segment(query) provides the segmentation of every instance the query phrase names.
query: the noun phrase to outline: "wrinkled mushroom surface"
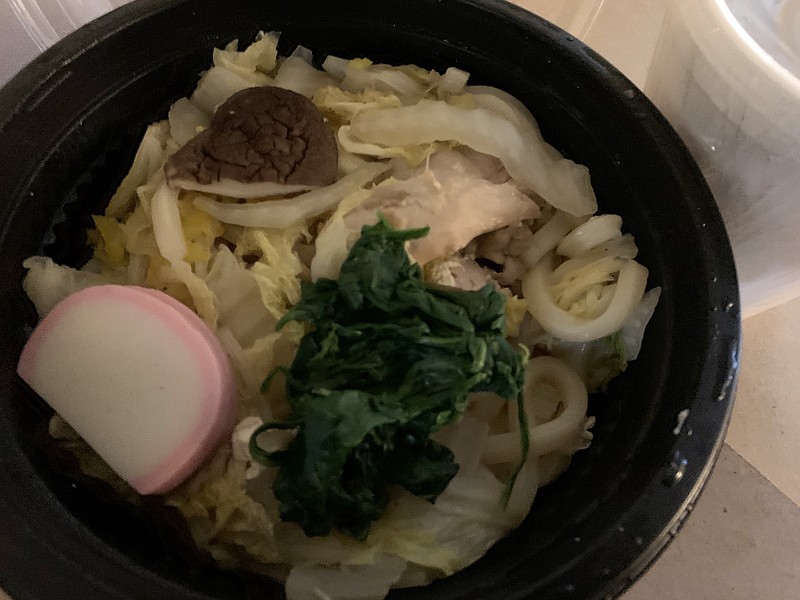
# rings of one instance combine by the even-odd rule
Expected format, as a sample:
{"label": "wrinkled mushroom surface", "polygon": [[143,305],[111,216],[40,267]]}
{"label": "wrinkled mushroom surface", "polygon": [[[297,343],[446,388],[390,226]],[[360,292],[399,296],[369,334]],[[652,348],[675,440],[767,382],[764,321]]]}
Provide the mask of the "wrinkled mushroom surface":
{"label": "wrinkled mushroom surface", "polygon": [[254,87],[237,92],[218,108],[208,128],[191,140],[170,158],[164,167],[167,180],[170,186],[240,197],[255,197],[300,191],[332,183],[337,178],[338,152],[333,132],[316,106],[302,95],[277,87]]}

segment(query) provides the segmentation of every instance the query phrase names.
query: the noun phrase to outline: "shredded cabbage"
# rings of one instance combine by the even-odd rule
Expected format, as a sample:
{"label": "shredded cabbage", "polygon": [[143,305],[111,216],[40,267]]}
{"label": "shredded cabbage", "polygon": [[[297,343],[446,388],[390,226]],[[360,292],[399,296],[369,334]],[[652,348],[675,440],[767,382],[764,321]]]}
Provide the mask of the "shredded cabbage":
{"label": "shredded cabbage", "polygon": [[350,125],[346,125],[339,128],[337,135],[339,144],[347,151],[354,154],[382,158],[402,157],[410,166],[417,166],[439,149],[449,147],[449,144],[442,142],[436,142],[416,144],[407,144],[392,146],[383,146],[372,143],[367,143],[360,141],[353,136]]}
{"label": "shredded cabbage", "polygon": [[271,519],[267,516],[264,506],[253,499],[246,491],[246,463],[233,459],[229,446],[223,446],[212,459],[178,488],[165,496],[165,504],[177,508],[186,520],[194,542],[199,548],[207,550],[220,565],[232,568],[242,567],[254,561],[271,562],[277,558],[277,552]]}
{"label": "shredded cabbage", "polygon": [[371,190],[358,190],[346,196],[339,204],[337,208],[318,235],[316,242],[316,251],[310,266],[311,280],[316,281],[321,278],[336,279],[349,250],[359,233],[346,225],[344,217],[351,211],[362,204],[370,196]]}
{"label": "shredded cabbage", "polygon": [[383,64],[373,64],[367,59],[357,59],[349,62],[344,69],[344,75],[340,84],[342,89],[349,92],[360,92],[372,89],[395,94],[406,103],[413,103],[419,101],[426,95],[427,89],[426,85],[399,69]]}
{"label": "shredded cabbage", "polygon": [[331,567],[312,565],[303,565],[292,569],[286,582],[286,595],[293,600],[381,600],[385,598],[393,584],[398,581],[405,570],[406,563],[397,557],[381,556],[376,559],[374,563],[364,566]]}
{"label": "shredded cabbage", "polygon": [[250,270],[257,284],[263,304],[276,320],[282,317],[289,307],[300,301],[300,278],[304,273],[304,266],[293,249],[299,239],[308,234],[303,224],[281,230],[275,229],[247,229],[238,240],[235,254],[241,259],[249,253],[259,256],[258,260],[252,264]]}
{"label": "shredded cabbage", "polygon": [[119,222],[110,217],[93,215],[92,218],[96,228],[100,235],[100,241],[103,245],[98,245],[96,255],[102,254],[108,263],[112,265],[118,265],[123,264],[125,257],[125,249],[124,236],[121,228]]}
{"label": "shredded cabbage", "polygon": [[623,325],[620,331],[621,341],[628,361],[637,359],[640,351],[646,327],[653,315],[661,294],[661,287],[655,287],[645,293],[639,305],[632,313]]}
{"label": "shredded cabbage", "polygon": [[236,72],[223,66],[214,66],[204,74],[190,100],[196,107],[208,115],[213,115],[217,107],[234,94],[240,91],[255,86],[252,81]]}
{"label": "shredded cabbage", "polygon": [[148,127],[139,146],[132,165],[129,171],[110,200],[105,212],[105,216],[118,217],[126,213],[136,198],[136,191],[139,186],[143,185],[159,174],[167,159],[167,142],[169,138],[169,125],[167,121],[161,121]]}
{"label": "shredded cabbage", "polygon": [[215,49],[213,56],[214,64],[239,72],[243,77],[258,72],[266,74],[272,72],[277,64],[277,46],[280,35],[276,32],[259,32],[255,41],[242,51],[238,52],[238,41],[234,40],[223,50]]}
{"label": "shredded cabbage", "polygon": [[227,247],[221,245],[206,279],[205,283],[214,295],[217,315],[217,326],[227,328],[243,348],[253,344],[256,339],[263,337],[274,331],[276,320],[263,304],[258,284],[252,272],[244,267]]}
{"label": "shredded cabbage", "polygon": [[541,196],[556,208],[577,216],[594,213],[597,208],[587,169],[564,158],[557,158],[548,151],[536,135],[528,134],[515,123],[483,108],[466,109],[440,101],[423,100],[412,106],[369,111],[356,115],[351,122],[351,135],[363,142],[385,146],[419,145],[439,141],[454,141],[499,158],[511,176],[525,186]]}
{"label": "shredded cabbage", "polygon": [[334,126],[348,124],[354,116],[364,111],[380,108],[390,108],[402,106],[402,102],[395,94],[382,92],[375,90],[366,90],[358,93],[348,92],[334,85],[330,85],[317,90],[314,94],[312,99],[314,103],[332,122]]}
{"label": "shredded cabbage", "polygon": [[37,312],[41,318],[48,314],[52,308],[62,300],[71,294],[89,287],[111,283],[108,278],[97,274],[64,266],[58,265],[49,257],[36,256],[26,259],[23,263],[23,267],[28,270],[23,282],[23,289],[36,308]]}
{"label": "shredded cabbage", "polygon": [[261,31],[257,40],[242,52],[237,51],[238,44],[235,40],[223,50],[217,49],[214,53],[214,66],[204,74],[190,99],[197,108],[208,115],[212,115],[216,108],[234,93],[250,87],[268,85],[273,80],[265,74],[274,70],[277,62],[277,49],[278,35],[273,33],[265,34]]}
{"label": "shredded cabbage", "polygon": [[168,261],[172,263],[183,261],[187,251],[187,247],[182,228],[178,203],[178,192],[164,183],[156,191],[152,198],[151,213],[154,237],[160,254]]}
{"label": "shredded cabbage", "polygon": [[272,84],[278,87],[290,90],[310,98],[320,89],[330,86],[334,83],[333,78],[323,71],[319,71],[311,65],[311,52],[299,45],[292,55],[286,58],[279,68]]}
{"label": "shredded cabbage", "polygon": [[181,146],[185,145],[189,140],[193,139],[196,135],[209,126],[210,120],[209,115],[198,108],[186,98],[181,98],[172,105],[169,112],[168,118],[171,136]]}
{"label": "shredded cabbage", "polygon": [[200,208],[223,222],[250,227],[284,228],[317,216],[333,208],[345,196],[363,187],[390,167],[385,163],[370,163],[343,177],[331,185],[292,198],[245,204],[237,204],[214,201],[207,197],[198,198],[195,203]]}

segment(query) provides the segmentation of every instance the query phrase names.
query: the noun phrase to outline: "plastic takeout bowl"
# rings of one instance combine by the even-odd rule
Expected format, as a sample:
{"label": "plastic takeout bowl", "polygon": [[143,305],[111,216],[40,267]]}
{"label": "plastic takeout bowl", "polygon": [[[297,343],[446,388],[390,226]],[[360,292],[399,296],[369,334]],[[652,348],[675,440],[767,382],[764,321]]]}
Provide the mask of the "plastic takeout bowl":
{"label": "plastic takeout bowl", "polygon": [[[48,452],[43,426],[49,410],[26,393],[14,373],[17,356],[36,315],[21,291],[22,259],[39,251],[74,265],[87,257],[82,231],[91,212],[99,212],[124,173],[146,124],[164,116],[171,102],[189,92],[210,60],[211,49],[236,37],[249,42],[259,29],[281,31],[284,52],[299,42],[317,51],[439,68],[454,64],[471,72],[475,82],[497,85],[516,95],[534,110],[546,138],[569,157],[590,167],[602,210],[619,213],[641,249],[639,260],[650,268],[650,284],[664,287],[639,358],[589,409],[597,418],[592,448],[577,454],[568,472],[541,492],[527,521],[471,568],[427,587],[393,592],[392,598],[448,599],[601,598],[617,595],[632,582],[670,541],[692,507],[720,449],[732,405],[740,332],[737,286],[728,240],[709,190],[679,138],[645,97],[615,69],[565,32],[509,4],[471,0],[341,1],[237,0],[223,5],[213,0],[142,0],[103,17],[57,44],[10,82],[0,95],[0,221],[1,340],[0,445],[0,583],[14,598],[210,599],[280,596],[280,587],[264,577],[222,571],[187,552],[150,505],[128,507],[106,488],[73,474],[63,456]],[[676,427],[679,412],[690,411],[683,427]]]}

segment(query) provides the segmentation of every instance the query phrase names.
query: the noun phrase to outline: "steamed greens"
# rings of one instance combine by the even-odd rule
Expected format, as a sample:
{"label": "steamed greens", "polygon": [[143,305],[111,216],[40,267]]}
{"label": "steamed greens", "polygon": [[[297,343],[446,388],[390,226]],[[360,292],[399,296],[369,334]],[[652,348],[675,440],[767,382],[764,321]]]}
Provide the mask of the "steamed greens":
{"label": "steamed greens", "polygon": [[[365,539],[372,523],[385,512],[393,483],[433,503],[458,471],[452,451],[429,438],[431,434],[458,420],[466,409],[470,392],[492,392],[505,399],[519,399],[523,384],[523,356],[505,340],[504,298],[491,286],[472,292],[425,285],[419,265],[411,265],[403,243],[427,235],[427,230],[395,230],[382,219],[377,225],[365,227],[342,267],[338,281],[323,279],[304,286],[302,298],[277,325],[298,319],[313,328],[303,339],[287,375],[287,397],[294,411],[286,422],[265,424],[253,434],[251,449],[257,460],[280,468],[273,486],[283,520],[298,522],[308,535],[327,535],[333,527],[357,539]],[[285,450],[267,453],[258,446],[258,438],[271,429],[296,429],[296,436]],[[519,428],[526,448],[526,427]]]}

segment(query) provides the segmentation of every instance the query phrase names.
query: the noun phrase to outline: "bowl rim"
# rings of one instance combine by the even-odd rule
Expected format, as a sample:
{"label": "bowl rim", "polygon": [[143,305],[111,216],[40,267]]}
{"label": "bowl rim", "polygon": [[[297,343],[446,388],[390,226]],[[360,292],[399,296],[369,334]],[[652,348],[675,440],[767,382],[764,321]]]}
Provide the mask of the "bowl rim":
{"label": "bowl rim", "polygon": [[[450,0],[450,4],[489,12],[500,21],[519,23],[555,43],[573,45],[573,52],[580,52],[588,67],[606,77],[608,85],[631,91],[619,100],[627,102],[638,118],[668,135],[679,150],[671,160],[682,167],[686,185],[708,200],[696,218],[708,225],[707,255],[712,257],[722,285],[708,287],[711,304],[726,308],[709,316],[719,335],[709,342],[717,344],[708,352],[715,360],[706,376],[720,393],[715,411],[699,407],[694,417],[713,416],[705,433],[713,435],[713,442],[683,433],[675,437],[674,458],[648,485],[626,513],[585,558],[600,557],[599,543],[620,545],[614,555],[616,572],[613,580],[597,578],[595,584],[603,597],[615,596],[629,587],[669,544],[690,513],[705,484],[722,447],[733,404],[741,336],[741,329],[734,263],[721,220],[708,187],[681,140],[657,109],[629,80],[603,58],[559,28],[520,7],[501,0]],[[37,479],[32,465],[19,453],[8,455],[11,436],[6,413],[0,406],[0,456],[0,481],[12,493],[0,496],[0,518],[9,528],[9,542],[0,543],[1,563],[22,565],[25,572],[47,558],[50,572],[59,571],[55,580],[81,578],[111,598],[132,598],[121,590],[107,588],[102,577],[134,576],[154,586],[160,591],[184,598],[209,600],[213,597],[192,591],[140,566],[83,527],[77,518],[67,513],[42,482]],[[140,0],[119,8],[70,34],[28,65],[0,91],[0,134],[10,126],[18,112],[35,105],[44,97],[57,90],[70,63],[122,29],[178,5],[189,4],[193,0]],[[660,532],[645,545],[639,544],[635,557],[626,554],[634,544],[621,534],[632,531],[645,522],[657,522]],[[31,496],[41,498],[48,515],[58,519],[65,529],[47,538],[48,527],[37,523],[40,517],[25,504]],[[25,598],[25,586],[37,578],[28,573],[20,580],[0,570],[0,585]],[[104,564],[103,574],[84,573],[80,566],[87,558],[66,549],[86,551]],[[5,239],[12,214],[0,214],[0,241]],[[26,552],[35,546],[40,556],[27,565]],[[689,469],[683,461],[687,456],[691,461]],[[693,167],[686,171],[687,159]]]}

